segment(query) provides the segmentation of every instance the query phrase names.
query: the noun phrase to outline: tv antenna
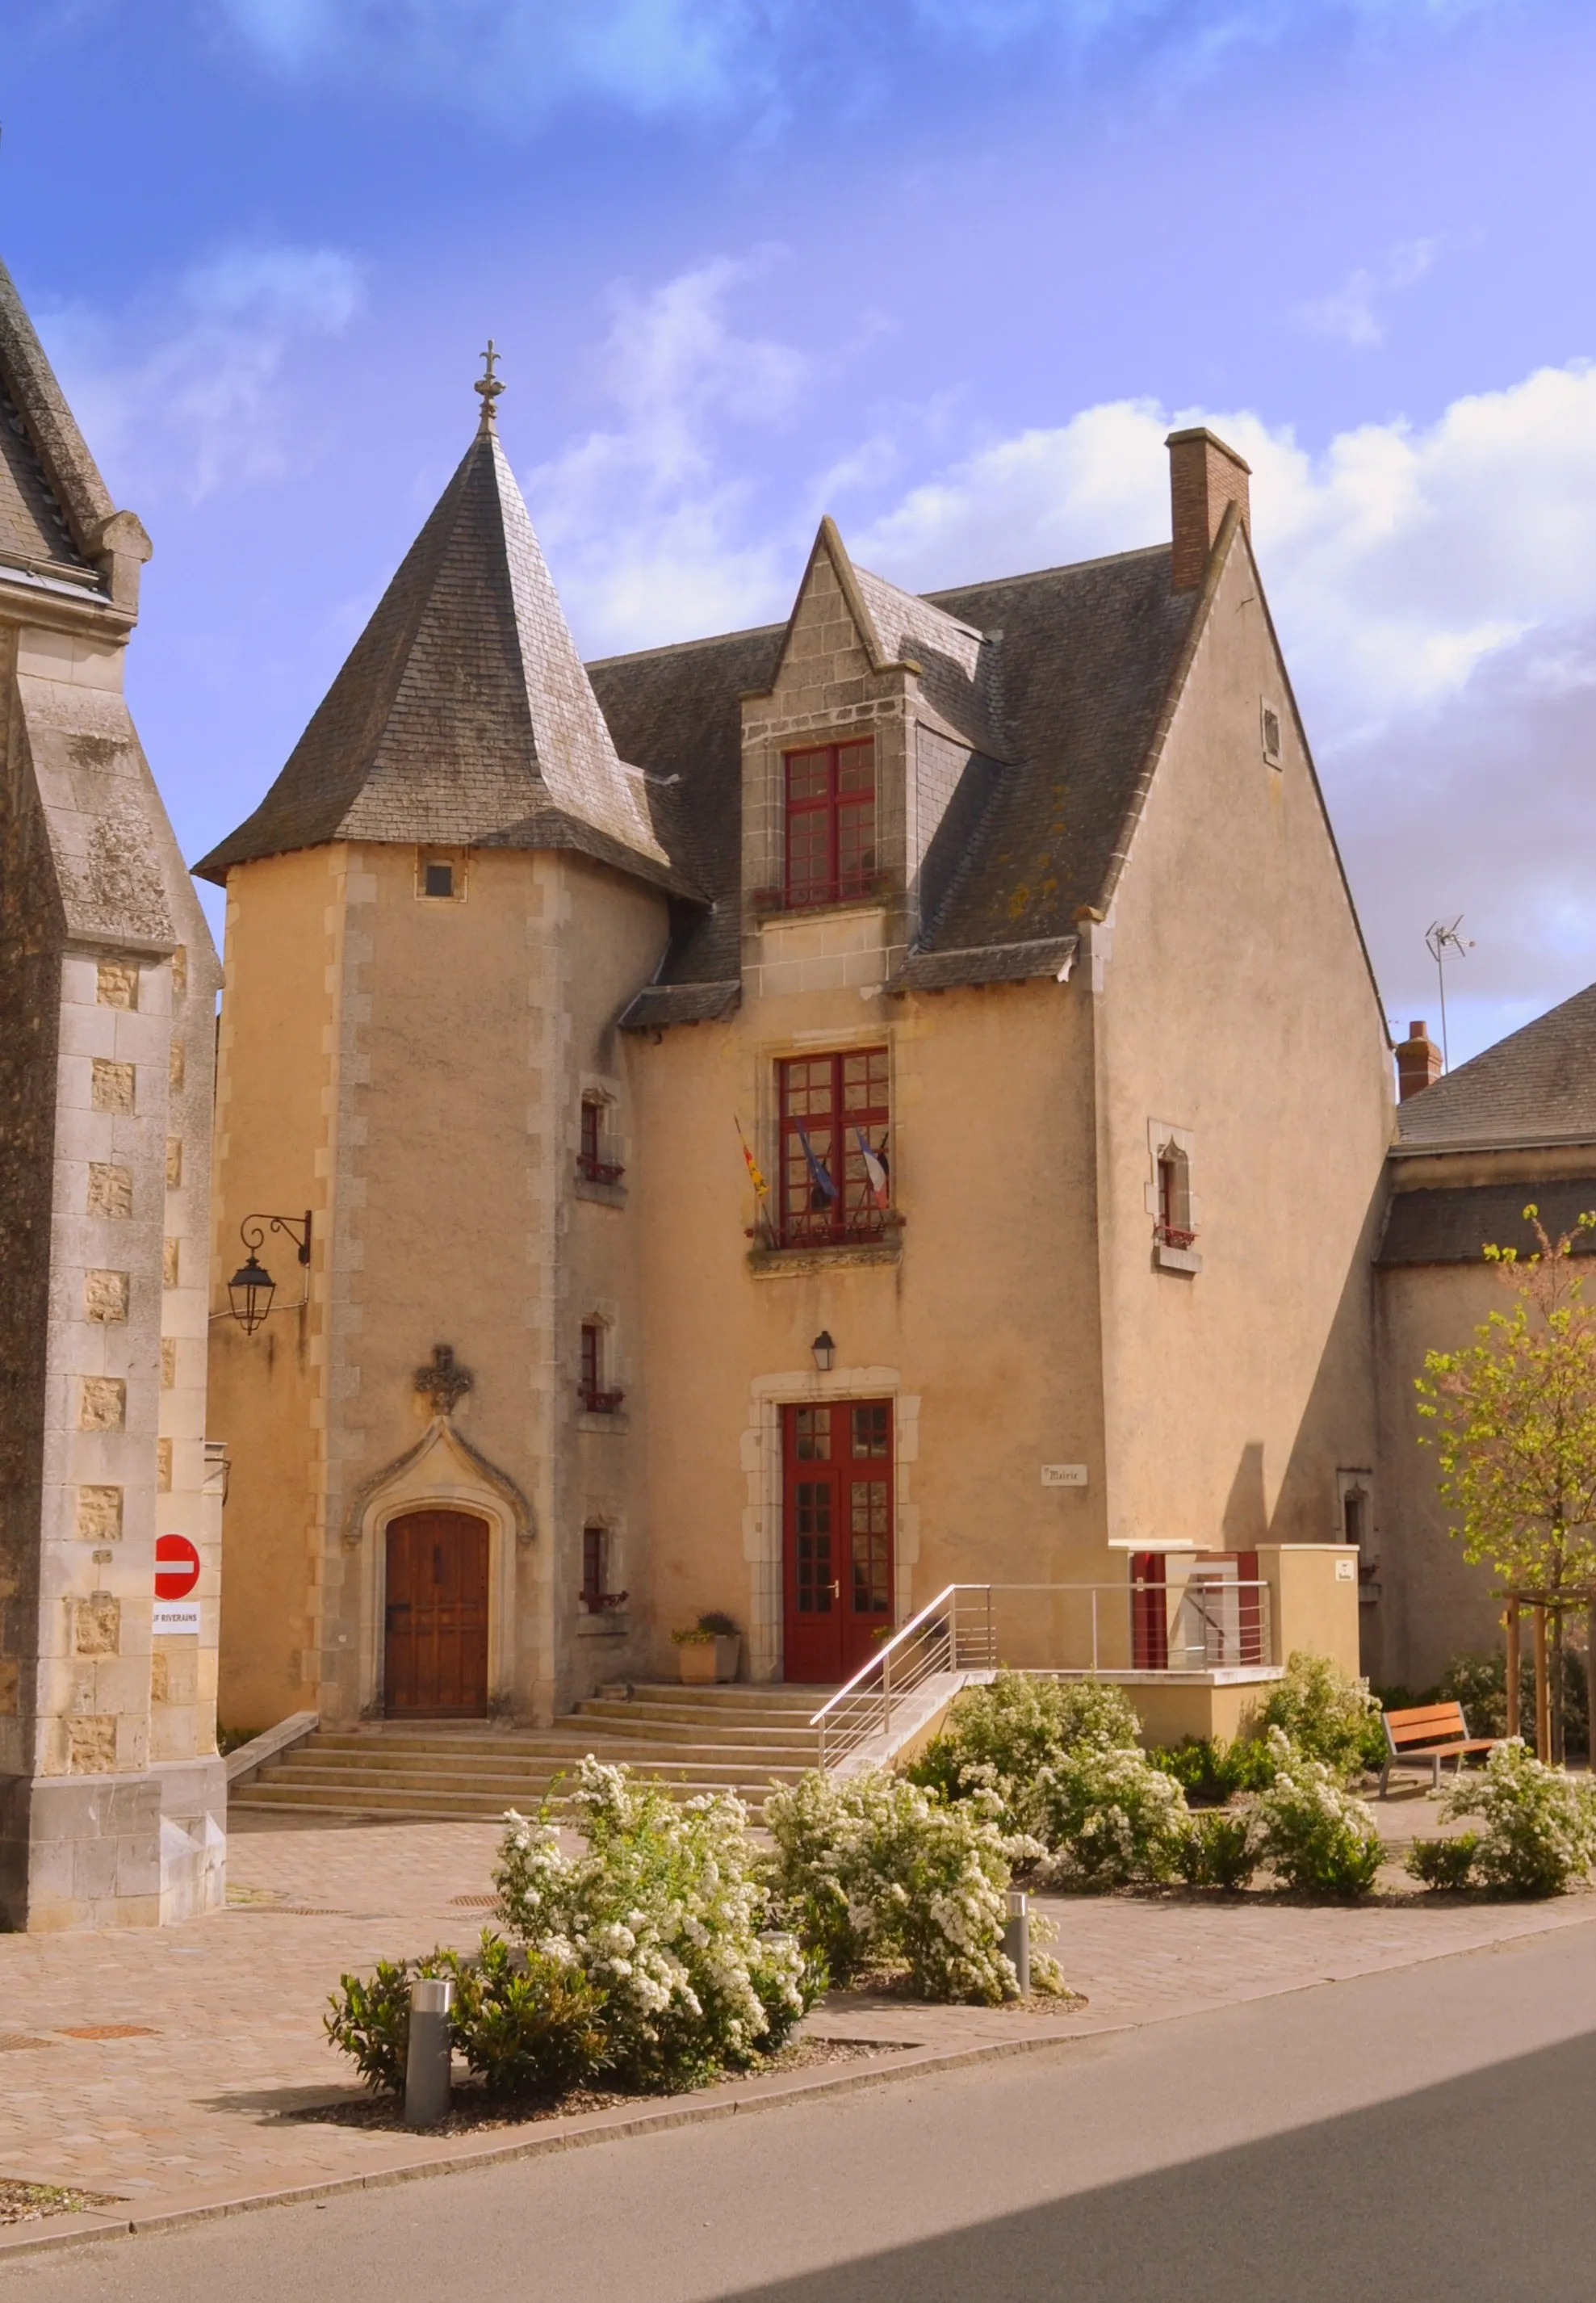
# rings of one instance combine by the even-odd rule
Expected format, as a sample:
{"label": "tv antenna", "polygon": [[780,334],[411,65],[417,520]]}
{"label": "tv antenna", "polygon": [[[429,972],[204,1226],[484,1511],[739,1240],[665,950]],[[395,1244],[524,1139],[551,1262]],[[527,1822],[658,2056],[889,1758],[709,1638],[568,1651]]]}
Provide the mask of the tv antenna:
{"label": "tv antenna", "polygon": [[1442,1039],[1443,1067],[1449,1070],[1445,991],[1445,965],[1447,955],[1451,952],[1461,960],[1474,946],[1474,939],[1462,939],[1459,933],[1463,915],[1459,915],[1449,923],[1442,921],[1433,921],[1425,934],[1426,946],[1437,966]]}

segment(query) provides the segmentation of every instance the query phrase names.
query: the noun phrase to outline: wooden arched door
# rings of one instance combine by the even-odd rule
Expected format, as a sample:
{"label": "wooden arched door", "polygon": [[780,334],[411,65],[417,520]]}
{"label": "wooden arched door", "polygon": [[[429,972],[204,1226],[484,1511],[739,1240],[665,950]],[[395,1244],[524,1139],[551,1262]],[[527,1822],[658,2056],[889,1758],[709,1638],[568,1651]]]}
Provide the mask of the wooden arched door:
{"label": "wooden arched door", "polygon": [[455,1510],[423,1510],[396,1517],[386,1528],[384,1703],[389,1717],[483,1717],[487,1711],[489,1529],[485,1520]]}

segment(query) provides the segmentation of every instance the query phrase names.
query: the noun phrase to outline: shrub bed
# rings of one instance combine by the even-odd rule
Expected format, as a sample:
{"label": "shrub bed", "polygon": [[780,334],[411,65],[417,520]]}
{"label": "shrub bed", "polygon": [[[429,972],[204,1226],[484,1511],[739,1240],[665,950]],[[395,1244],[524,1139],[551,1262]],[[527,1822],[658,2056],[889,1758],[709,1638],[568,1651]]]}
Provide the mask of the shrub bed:
{"label": "shrub bed", "polygon": [[1449,1818],[1478,1816],[1483,1825],[1472,1853],[1471,1875],[1493,1894],[1533,1898],[1562,1893],[1596,1862],[1596,1788],[1538,1762],[1518,1738],[1493,1749],[1483,1771],[1460,1776],[1443,1800],[1442,1813]]}
{"label": "shrub bed", "polygon": [[1373,1883],[1383,1852],[1376,1824],[1368,1805],[1344,1790],[1334,1765],[1294,1749],[1281,1727],[1273,1725],[1267,1737],[1276,1768],[1273,1785],[1258,1796],[1252,1811],[1258,1852],[1286,1886],[1340,1897],[1365,1894]]}
{"label": "shrub bed", "polygon": [[[868,1967],[902,1967],[913,1991],[928,1999],[995,2004],[1017,1990],[1017,1977],[1001,1945],[1013,1860],[1033,1859],[1043,1852],[1037,1843],[1004,1832],[1001,1797],[987,1788],[949,1801],[934,1789],[879,1768],[864,1768],[842,1781],[815,1770],[770,1793],[764,1820],[777,1844],[773,1875],[777,1901],[789,1924],[839,1984]],[[1032,1981],[1040,1988],[1059,1988],[1057,1970],[1045,1954],[1032,1951]]]}
{"label": "shrub bed", "polygon": [[1382,1767],[1387,1753],[1380,1705],[1365,1680],[1348,1675],[1329,1658],[1296,1650],[1289,1658],[1282,1677],[1271,1690],[1257,1716],[1257,1725],[1264,1741],[1272,1729],[1280,1730],[1299,1753],[1331,1768],[1342,1784],[1365,1769]]}

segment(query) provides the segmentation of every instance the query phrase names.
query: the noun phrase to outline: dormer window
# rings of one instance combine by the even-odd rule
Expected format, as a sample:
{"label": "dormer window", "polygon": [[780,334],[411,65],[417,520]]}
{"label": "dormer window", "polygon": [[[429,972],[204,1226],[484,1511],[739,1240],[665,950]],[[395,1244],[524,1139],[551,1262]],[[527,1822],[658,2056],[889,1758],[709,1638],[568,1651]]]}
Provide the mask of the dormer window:
{"label": "dormer window", "polygon": [[877,832],[875,746],[867,739],[787,753],[785,757],[785,907],[794,910],[867,896],[874,891],[877,879]]}

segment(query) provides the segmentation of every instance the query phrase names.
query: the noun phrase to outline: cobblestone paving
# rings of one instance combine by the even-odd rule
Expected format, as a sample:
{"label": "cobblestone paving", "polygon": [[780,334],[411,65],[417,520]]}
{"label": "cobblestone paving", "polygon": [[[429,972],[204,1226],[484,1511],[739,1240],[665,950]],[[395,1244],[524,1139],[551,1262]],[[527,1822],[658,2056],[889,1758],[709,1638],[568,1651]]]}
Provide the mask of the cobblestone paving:
{"label": "cobblestone paving", "polygon": [[[181,1928],[71,1936],[0,1936],[0,2176],[79,2185],[141,2202],[253,2192],[369,2172],[415,2160],[422,2145],[400,2136],[285,2121],[283,2112],[355,2089],[321,2033],[321,2010],[340,1971],[441,1942],[469,1945],[483,1921],[497,1826],[488,1824],[307,1826],[239,1816],[230,1845],[230,1909]],[[1075,1899],[1046,1904],[1060,1930],[1054,1952],[1086,2004],[1067,2012],[921,2008],[898,2002],[835,1996],[811,2019],[816,2032],[954,2049],[1155,2020],[1596,1920],[1596,1895],[1538,1906],[1432,1905],[1413,1897],[1346,1911],[1263,1901]],[[1391,1802],[1382,1825],[1395,1838],[1428,1826],[1427,1801]]]}

